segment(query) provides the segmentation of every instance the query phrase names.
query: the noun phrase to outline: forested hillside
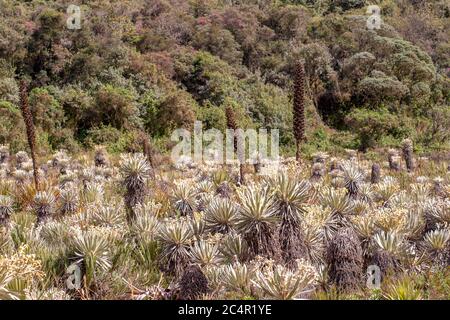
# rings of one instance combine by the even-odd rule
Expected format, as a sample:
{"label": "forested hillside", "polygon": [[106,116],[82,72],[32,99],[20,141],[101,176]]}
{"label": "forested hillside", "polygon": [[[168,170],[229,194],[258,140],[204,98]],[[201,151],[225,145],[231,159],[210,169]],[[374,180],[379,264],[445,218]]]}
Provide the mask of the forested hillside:
{"label": "forested hillside", "polygon": [[[318,150],[328,151],[346,148],[365,150],[378,147],[396,147],[405,138],[412,139],[418,152],[448,150],[450,130],[449,33],[450,9],[447,1],[366,1],[362,0],[314,1],[227,0],[39,1],[0,0],[0,144],[9,144],[12,152],[27,149],[25,130],[19,107],[19,82],[26,79],[30,85],[29,101],[37,131],[38,149],[41,154],[62,148],[73,151],[102,144],[111,152],[139,151],[138,138],[145,132],[162,152],[170,146],[170,134],[173,129],[192,126],[196,119],[203,121],[205,127],[226,129],[225,107],[232,107],[237,115],[238,125],[244,128],[278,128],[283,151],[292,153],[295,146],[292,130],[292,89],[295,62],[304,60],[307,81],[306,142],[301,149],[306,155]],[[370,30],[365,23],[369,16],[366,12],[368,4],[380,5],[382,22],[380,30]],[[71,3],[81,7],[81,29],[68,29],[66,10]]]}

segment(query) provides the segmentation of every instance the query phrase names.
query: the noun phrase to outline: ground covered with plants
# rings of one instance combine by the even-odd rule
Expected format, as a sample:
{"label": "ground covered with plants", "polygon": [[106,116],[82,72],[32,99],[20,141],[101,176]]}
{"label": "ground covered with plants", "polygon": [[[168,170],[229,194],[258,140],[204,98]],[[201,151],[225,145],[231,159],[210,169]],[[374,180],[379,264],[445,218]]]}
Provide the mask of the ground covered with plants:
{"label": "ground covered with plants", "polygon": [[[375,1],[380,9],[380,28],[369,29],[366,0],[327,1],[289,0],[157,0],[31,1],[0,0],[0,299],[450,299],[450,160],[449,1]],[[177,129],[192,130],[198,120],[205,130],[278,129],[280,156],[277,162],[264,161],[260,154],[248,154],[256,163],[249,163],[240,158],[235,163],[214,165],[169,157],[175,146],[170,135]],[[68,28],[68,5],[80,6],[80,29]],[[234,136],[232,153],[239,153],[238,136]]]}
{"label": "ground covered with plants", "polygon": [[[62,150],[41,163],[34,177],[32,162],[25,151],[10,155],[6,146],[0,148],[0,298],[5,299],[393,299],[450,299],[450,179],[448,163],[433,161],[410,153],[411,141],[405,140],[403,149],[381,154],[378,162],[369,161],[361,154],[349,149],[342,159],[317,152],[311,161],[298,162],[292,158],[284,158],[280,167],[272,168],[267,164],[242,166],[246,185],[239,183],[241,173],[237,166],[206,166],[187,163],[176,165],[157,165],[141,153],[112,156],[100,147],[95,153],[71,156]],[[375,265],[381,273],[379,287],[366,271]],[[77,287],[73,277],[77,267],[80,277]],[[264,175],[256,173],[265,165]]]}

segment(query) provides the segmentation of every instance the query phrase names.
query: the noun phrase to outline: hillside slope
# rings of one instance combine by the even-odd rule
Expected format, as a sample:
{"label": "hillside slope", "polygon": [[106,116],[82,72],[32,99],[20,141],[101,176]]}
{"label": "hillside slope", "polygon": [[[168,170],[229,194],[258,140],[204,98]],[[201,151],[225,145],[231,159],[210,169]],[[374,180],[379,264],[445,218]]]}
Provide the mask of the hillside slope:
{"label": "hillside slope", "polygon": [[225,106],[231,106],[238,115],[239,126],[246,128],[252,127],[279,128],[283,151],[291,152],[294,145],[291,125],[292,75],[296,61],[303,58],[306,67],[308,100],[307,117],[307,143],[302,151],[309,153],[317,149],[358,148],[363,150],[379,146],[397,146],[405,136],[413,139],[418,150],[446,150],[449,146],[450,124],[449,92],[449,6],[443,1],[379,1],[382,22],[380,30],[368,30],[367,2],[360,0],[338,1],[215,1],[198,0],[76,1],[81,9],[80,29],[68,29],[66,21],[70,16],[65,12],[72,1],[10,1],[0,0],[0,144],[9,144],[14,151],[26,148],[25,133],[20,117],[18,84],[21,79],[29,80],[32,89],[29,97],[37,128],[40,152],[62,148],[71,150],[103,144],[111,151],[131,151],[136,149],[137,137],[145,131],[162,150],[169,148],[168,137],[174,128],[190,127],[196,119],[203,121],[205,127],[225,129]]}

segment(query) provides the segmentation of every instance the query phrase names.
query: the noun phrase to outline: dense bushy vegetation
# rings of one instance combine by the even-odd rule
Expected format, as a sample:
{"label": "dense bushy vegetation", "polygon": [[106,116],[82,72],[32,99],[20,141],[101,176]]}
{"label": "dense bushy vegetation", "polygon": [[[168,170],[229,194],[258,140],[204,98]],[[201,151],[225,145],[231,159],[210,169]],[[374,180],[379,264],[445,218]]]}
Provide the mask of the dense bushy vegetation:
{"label": "dense bushy vegetation", "polygon": [[[416,150],[445,150],[448,146],[450,128],[449,124],[448,35],[449,8],[447,1],[379,1],[383,22],[380,30],[367,30],[366,1],[271,1],[177,0],[129,1],[1,1],[0,6],[0,143],[8,143],[14,152],[25,149],[24,128],[19,118],[19,80],[30,81],[31,90],[29,99],[37,130],[39,153],[64,148],[72,151],[101,144],[112,152],[135,151],[141,134],[149,136],[162,151],[168,148],[167,138],[173,128],[190,127],[195,119],[203,120],[207,127],[226,128],[225,107],[233,107],[241,127],[280,128],[282,146],[286,152],[294,152],[295,142],[291,125],[292,115],[290,111],[295,65],[299,59],[304,60],[306,77],[306,135],[309,142],[303,146],[303,152],[310,153],[317,149],[359,148],[363,150],[379,146],[398,146],[403,138],[408,137],[415,141]],[[81,6],[81,30],[71,30],[66,27],[66,8],[73,3]]]}

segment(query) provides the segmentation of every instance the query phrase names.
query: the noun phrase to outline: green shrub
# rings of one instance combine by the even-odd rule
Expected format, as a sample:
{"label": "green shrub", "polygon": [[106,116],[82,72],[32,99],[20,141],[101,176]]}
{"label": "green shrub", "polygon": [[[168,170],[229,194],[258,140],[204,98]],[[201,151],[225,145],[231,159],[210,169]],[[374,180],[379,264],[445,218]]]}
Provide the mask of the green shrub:
{"label": "green shrub", "polygon": [[360,108],[355,108],[344,118],[348,126],[354,131],[358,133],[360,141],[360,150],[366,150],[370,147],[374,147],[381,138],[386,135],[395,130],[398,125],[398,118],[394,115],[390,113],[385,109],[377,110],[372,110]]}
{"label": "green shrub", "polygon": [[87,137],[84,141],[84,145],[89,148],[93,148],[97,145],[101,145],[105,146],[108,152],[113,153],[118,153],[134,151],[137,152],[142,152],[141,147],[139,143],[138,137],[138,133],[133,131],[121,131],[111,126],[102,126],[97,128],[93,128],[87,131]]}
{"label": "green shrub", "polygon": [[0,100],[0,144],[9,144],[12,152],[16,152],[22,150],[26,150],[27,146],[27,142],[25,134],[25,127],[22,118],[20,109],[15,105],[7,101]]}

